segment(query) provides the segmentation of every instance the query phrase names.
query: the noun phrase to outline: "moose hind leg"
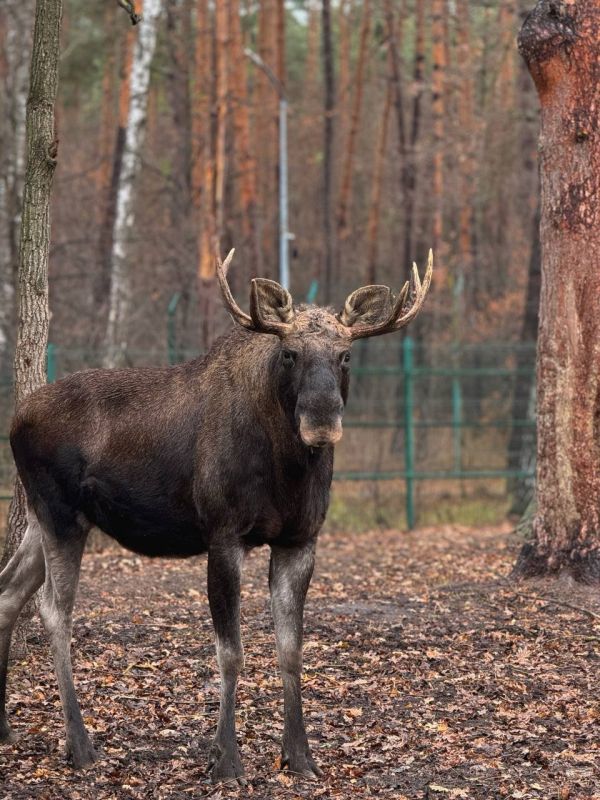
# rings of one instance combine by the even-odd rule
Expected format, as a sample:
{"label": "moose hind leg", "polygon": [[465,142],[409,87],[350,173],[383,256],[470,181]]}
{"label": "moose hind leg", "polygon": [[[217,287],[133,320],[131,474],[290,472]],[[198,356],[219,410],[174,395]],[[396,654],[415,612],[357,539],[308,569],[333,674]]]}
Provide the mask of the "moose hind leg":
{"label": "moose hind leg", "polygon": [[243,551],[232,546],[222,549],[210,549],[208,559],[208,596],[215,631],[217,655],[221,681],[219,717],[216,735],[212,744],[209,760],[209,769],[213,782],[236,779],[242,784],[244,771],[236,738],[235,723],[235,708],[237,680],[243,667],[244,659],[240,628],[240,591]]}
{"label": "moose hind leg", "polygon": [[301,694],[303,619],[304,602],[314,567],[314,544],[310,543],[302,548],[288,548],[272,547],[270,565],[269,580],[278,656],[283,683],[284,703],[284,729],[282,747],[282,767],[287,767],[291,772],[310,777],[319,777],[323,774],[312,757],[304,724]]}
{"label": "moose hind leg", "polygon": [[81,560],[88,531],[77,528],[69,530],[63,538],[56,537],[53,532],[44,532],[43,540],[46,563],[46,574],[40,607],[40,614],[50,641],[65,722],[67,755],[76,769],[86,768],[96,761],[97,757],[84,724],[74,686],[71,659],[72,614],[79,578]]}
{"label": "moose hind leg", "polygon": [[0,575],[0,742],[11,742],[16,739],[7,720],[6,711],[6,687],[10,646],[14,626],[23,607],[43,583],[45,571],[40,528],[36,518],[33,514],[29,514],[27,529],[20,544],[12,557]]}

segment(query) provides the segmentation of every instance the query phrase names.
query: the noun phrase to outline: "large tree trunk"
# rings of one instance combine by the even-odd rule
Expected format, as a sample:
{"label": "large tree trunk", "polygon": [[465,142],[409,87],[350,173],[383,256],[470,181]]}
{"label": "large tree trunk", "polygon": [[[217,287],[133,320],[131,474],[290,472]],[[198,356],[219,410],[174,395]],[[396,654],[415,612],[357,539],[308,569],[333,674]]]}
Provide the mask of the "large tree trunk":
{"label": "large tree trunk", "polygon": [[134,51],[131,73],[128,115],[122,163],[118,187],[111,259],[111,276],[106,345],[105,366],[113,367],[123,363],[127,346],[131,283],[129,249],[135,227],[135,186],[140,167],[147,115],[148,95],[150,79],[150,68],[155,51],[157,22],[161,12],[162,0],[145,0],[143,7],[143,20],[138,26],[138,33]]}
{"label": "large tree trunk", "polygon": [[600,583],[600,101],[598,66],[600,59],[600,0],[581,0],[559,3],[549,0],[540,0],[523,25],[518,44],[534,79],[541,103],[540,149],[542,192],[541,222],[542,280],[537,366],[538,403],[537,510],[533,523],[534,540],[523,547],[515,572],[525,576],[565,572],[582,581]]}
{"label": "large tree trunk", "polygon": [[15,286],[17,275],[18,253],[18,238],[20,221],[25,159],[25,113],[29,76],[30,54],[30,27],[33,14],[33,0],[7,0],[0,12],[0,39],[4,62],[0,67],[2,78],[2,102],[0,106],[0,371],[12,348],[15,317]]}
{"label": "large tree trunk", "polygon": [[[19,262],[19,318],[15,358],[15,403],[17,408],[25,397],[46,381],[46,355],[49,319],[48,302],[48,263],[50,240],[50,193],[56,162],[58,141],[55,137],[54,108],[58,82],[60,24],[62,15],[62,0],[37,0],[33,44],[30,85],[26,115],[26,163],[21,224]],[[12,555],[22,538],[26,525],[26,513],[24,492],[17,478],[14,494],[9,511],[7,536],[3,557],[3,563]]]}

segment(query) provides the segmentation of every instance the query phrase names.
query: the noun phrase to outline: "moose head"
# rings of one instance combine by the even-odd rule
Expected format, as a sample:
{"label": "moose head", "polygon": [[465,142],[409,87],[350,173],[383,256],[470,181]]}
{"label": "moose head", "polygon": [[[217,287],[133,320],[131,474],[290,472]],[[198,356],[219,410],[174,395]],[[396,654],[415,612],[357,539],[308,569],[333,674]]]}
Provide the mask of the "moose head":
{"label": "moose head", "polygon": [[249,332],[277,335],[280,345],[276,352],[279,399],[302,442],[309,447],[317,448],[336,444],[342,438],[342,418],[348,392],[352,343],[357,339],[381,335],[402,329],[417,316],[425,300],[432,279],[433,257],[431,250],[423,283],[420,279],[417,266],[413,265],[411,276],[396,297],[389,287],[381,285],[363,286],[349,295],[341,312],[336,314],[333,309],[310,306],[294,306],[290,293],[274,280],[256,278],[251,281],[250,314],[245,313],[234,300],[227,279],[227,271],[235,250],[231,250],[224,262],[217,260],[217,274],[226,307],[235,321]]}

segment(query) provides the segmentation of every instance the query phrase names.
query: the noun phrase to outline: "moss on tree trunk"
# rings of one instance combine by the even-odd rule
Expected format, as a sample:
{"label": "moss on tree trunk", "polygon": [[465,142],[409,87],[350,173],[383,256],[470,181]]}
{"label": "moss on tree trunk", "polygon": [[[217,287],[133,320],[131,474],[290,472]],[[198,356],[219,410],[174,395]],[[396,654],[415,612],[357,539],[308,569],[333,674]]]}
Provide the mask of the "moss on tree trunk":
{"label": "moss on tree trunk", "polygon": [[537,363],[538,398],[537,509],[533,522],[533,540],[524,545],[514,571],[519,575],[528,576],[568,572],[579,582],[600,583],[600,0],[540,0],[525,22],[519,37],[519,46],[535,82],[541,105],[540,160],[542,189],[541,225],[542,281]]}

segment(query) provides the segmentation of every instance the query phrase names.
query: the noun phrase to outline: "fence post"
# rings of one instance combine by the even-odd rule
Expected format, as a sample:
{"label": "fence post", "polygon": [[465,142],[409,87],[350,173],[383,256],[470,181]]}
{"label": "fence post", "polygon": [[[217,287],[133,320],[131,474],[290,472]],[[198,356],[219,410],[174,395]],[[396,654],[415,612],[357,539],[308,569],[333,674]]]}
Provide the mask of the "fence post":
{"label": "fence post", "polygon": [[404,438],[405,462],[406,506],[407,529],[412,530],[415,525],[414,490],[414,439],[413,416],[413,365],[414,341],[410,336],[406,336],[403,341],[404,412],[404,422],[405,434]]}
{"label": "fence post", "polygon": [[460,378],[455,375],[452,379],[452,425],[453,441],[454,463],[454,469],[458,472],[462,472],[462,396]]}
{"label": "fence post", "polygon": [[52,343],[47,343],[47,359],[46,372],[47,382],[51,383],[56,381],[56,353],[57,349],[56,345]]}
{"label": "fence post", "polygon": [[177,346],[176,335],[175,314],[181,296],[180,292],[175,292],[172,296],[167,309],[167,350],[168,362],[171,366],[177,363]]}

